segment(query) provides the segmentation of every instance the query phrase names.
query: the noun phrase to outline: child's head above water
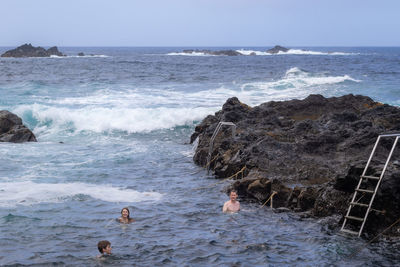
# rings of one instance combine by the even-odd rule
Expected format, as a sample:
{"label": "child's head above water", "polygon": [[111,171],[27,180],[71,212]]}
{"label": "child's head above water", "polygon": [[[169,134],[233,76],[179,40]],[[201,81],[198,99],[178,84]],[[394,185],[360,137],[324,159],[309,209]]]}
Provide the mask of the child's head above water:
{"label": "child's head above water", "polygon": [[111,254],[111,244],[110,242],[106,240],[101,240],[103,241],[98,242],[98,249],[101,254],[107,253],[105,254]]}

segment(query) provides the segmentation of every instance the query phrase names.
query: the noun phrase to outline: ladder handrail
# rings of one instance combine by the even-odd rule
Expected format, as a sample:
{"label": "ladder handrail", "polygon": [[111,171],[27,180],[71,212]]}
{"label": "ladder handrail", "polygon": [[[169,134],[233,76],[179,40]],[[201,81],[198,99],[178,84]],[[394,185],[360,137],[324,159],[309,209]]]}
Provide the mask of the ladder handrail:
{"label": "ladder handrail", "polygon": [[396,134],[386,134],[378,135],[381,137],[389,137],[400,136],[400,133]]}
{"label": "ladder handrail", "polygon": [[362,175],[363,177],[366,173],[370,163],[372,159],[374,154],[375,154],[376,149],[380,140],[381,136],[379,135],[371,153],[366,165],[363,171]]}
{"label": "ladder handrail", "polygon": [[[381,136],[378,136],[372,151],[365,167],[361,176],[364,176],[368,168],[374,154],[380,140]],[[362,182],[362,178],[360,178],[355,190],[351,201],[350,203],[353,203],[356,197],[357,193],[357,191],[356,190],[359,189]],[[352,207],[351,205],[350,205],[345,216],[341,229],[341,231],[343,230],[346,224],[347,220],[347,215],[348,217],[351,211]]]}
{"label": "ladder handrail", "polygon": [[232,126],[232,137],[233,139],[236,131],[236,126],[234,123],[230,122],[222,122],[220,121],[217,126],[210,140],[209,150],[207,158],[207,171],[209,171],[210,166],[210,162],[213,149],[214,141],[222,126]]}
{"label": "ladder handrail", "polygon": [[380,185],[392,156],[395,148],[397,144],[400,137],[400,133],[395,134],[382,134],[378,136],[369,158],[357,185],[348,209],[346,214],[340,231],[352,233],[353,232],[346,229],[344,229],[348,219],[352,219],[350,215],[353,206],[352,206],[357,195],[358,191],[360,191],[360,187],[364,178],[368,179],[369,178],[365,175],[368,169],[374,155],[377,147],[382,137],[396,137],[389,154],[387,158],[383,169],[380,175],[377,183],[373,192],[371,191],[373,195],[369,201],[368,207],[363,219],[362,220],[362,224],[358,232],[358,237],[360,237],[370,211],[373,210],[372,207],[373,202]]}
{"label": "ladder handrail", "polygon": [[373,194],[370,201],[370,204],[367,209],[366,213],[364,217],[364,220],[361,226],[358,236],[360,237],[362,231],[367,219],[369,213],[373,202],[376,194],[379,188],[379,186],[385,173],[386,169],[391,158],[394,150],[397,144],[399,137],[400,136],[396,136],[396,137],[391,150],[387,159],[384,167],[379,179],[377,183]]}

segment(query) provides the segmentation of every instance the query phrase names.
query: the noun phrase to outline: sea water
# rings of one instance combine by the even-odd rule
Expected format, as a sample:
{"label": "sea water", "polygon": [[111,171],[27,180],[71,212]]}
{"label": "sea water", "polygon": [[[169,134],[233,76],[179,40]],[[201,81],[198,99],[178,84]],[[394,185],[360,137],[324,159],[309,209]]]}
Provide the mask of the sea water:
{"label": "sea water", "polygon": [[[399,262],[398,243],[383,242],[367,245],[367,240],[339,235],[338,230],[327,228],[326,219],[305,219],[294,213],[276,213],[255,203],[241,201],[242,211],[237,214],[222,214],[222,205],[228,198],[224,191],[229,182],[214,185],[215,179],[192,161],[195,147],[188,142],[194,127],[206,116],[219,110],[229,97],[237,96],[240,101],[252,106],[272,100],[302,99],[311,94],[321,94],[326,97],[348,94],[363,94],[383,103],[400,106],[400,48],[295,48],[286,53],[268,55],[263,47],[209,48],[217,50],[234,49],[250,56],[208,56],[201,53],[183,54],[183,48],[82,48],[60,47],[67,57],[36,58],[0,58],[0,109],[9,110],[22,118],[25,125],[33,130],[39,142],[18,144],[0,142],[0,265],[9,266],[202,266],[359,265],[393,265]],[[113,255],[102,260],[97,259],[97,242],[105,239],[112,243]],[[122,226],[115,220],[126,205],[137,222]],[[75,56],[82,51],[88,56]],[[1,53],[11,48],[1,47]]]}

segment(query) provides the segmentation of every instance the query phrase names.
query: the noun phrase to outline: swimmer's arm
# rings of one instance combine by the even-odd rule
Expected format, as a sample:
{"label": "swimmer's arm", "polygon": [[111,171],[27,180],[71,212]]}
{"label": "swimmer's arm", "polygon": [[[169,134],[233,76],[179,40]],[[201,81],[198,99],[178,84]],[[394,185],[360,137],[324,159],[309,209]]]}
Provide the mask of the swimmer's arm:
{"label": "swimmer's arm", "polygon": [[225,202],[224,206],[223,204],[223,209],[222,210],[223,212],[227,212],[228,210],[228,202]]}

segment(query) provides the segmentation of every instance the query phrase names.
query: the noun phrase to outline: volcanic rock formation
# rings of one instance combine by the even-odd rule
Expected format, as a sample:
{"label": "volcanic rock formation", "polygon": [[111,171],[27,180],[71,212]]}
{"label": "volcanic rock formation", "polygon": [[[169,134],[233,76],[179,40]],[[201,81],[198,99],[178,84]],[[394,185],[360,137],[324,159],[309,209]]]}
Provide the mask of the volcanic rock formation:
{"label": "volcanic rock formation", "polygon": [[276,54],[280,52],[285,52],[289,51],[289,49],[278,45],[276,45],[276,46],[272,48],[267,50],[266,52],[272,54]]}
{"label": "volcanic rock formation", "polygon": [[[320,95],[311,95],[303,100],[295,100],[279,102],[271,101],[252,108],[241,102],[235,97],[228,99],[220,111],[206,117],[196,128],[191,138],[192,143],[198,138],[198,144],[194,157],[194,162],[199,165],[206,166],[211,137],[219,121],[233,122],[237,126],[236,135],[232,138],[231,129],[225,126],[215,140],[209,166],[217,178],[224,178],[234,175],[245,167],[244,171],[239,175],[234,176],[235,180],[231,186],[236,189],[241,197],[262,203],[267,200],[273,191],[277,192],[273,203],[275,208],[282,207],[304,212],[312,216],[345,215],[352,195],[378,135],[385,133],[400,133],[400,108],[376,102],[369,97],[351,94],[340,97],[325,98]],[[364,229],[375,231],[400,217],[400,146],[395,151],[393,158],[375,198],[373,209],[384,210],[384,214],[371,212]],[[366,175],[379,175],[394,140],[386,138],[379,147]],[[367,182],[364,187],[372,186],[371,182]],[[362,211],[354,210],[361,215]]]}
{"label": "volcanic rock formation", "polygon": [[23,57],[49,57],[53,55],[58,56],[66,56],[59,52],[57,47],[55,46],[48,49],[47,50],[39,46],[40,47],[35,47],[30,44],[24,44],[14,49],[6,51],[6,52],[1,55],[1,57],[14,57],[18,58]]}
{"label": "volcanic rock formation", "polygon": [[26,127],[22,124],[22,120],[16,115],[6,110],[0,110],[0,142],[15,142],[13,143],[30,142],[28,141],[37,142],[36,138],[32,132]]}

